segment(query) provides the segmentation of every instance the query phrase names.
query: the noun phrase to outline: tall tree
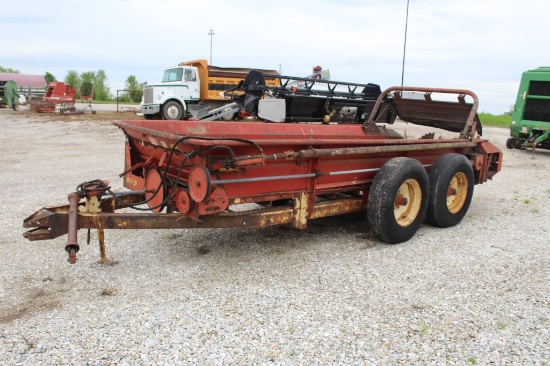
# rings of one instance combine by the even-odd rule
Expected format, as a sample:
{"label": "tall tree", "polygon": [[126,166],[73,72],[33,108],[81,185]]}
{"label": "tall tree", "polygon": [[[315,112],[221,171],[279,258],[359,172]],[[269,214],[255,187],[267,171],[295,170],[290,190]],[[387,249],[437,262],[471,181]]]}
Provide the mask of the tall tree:
{"label": "tall tree", "polygon": [[140,102],[142,95],[143,83],[139,83],[135,75],[130,75],[127,79],[125,83],[125,89],[130,90],[128,93],[131,102]]}
{"label": "tall tree", "polygon": [[107,76],[104,70],[100,69],[95,73],[95,77],[93,82],[94,90],[94,100],[105,101],[112,99],[111,92],[110,94],[110,89]]}
{"label": "tall tree", "polygon": [[77,71],[75,70],[69,70],[66,75],[64,80],[66,84],[74,88],[74,89],[78,91],[80,87],[81,83],[81,79]]}
{"label": "tall tree", "polygon": [[92,84],[93,84],[94,80],[95,80],[96,74],[94,71],[86,71],[88,72],[83,72],[80,74],[80,78],[82,83],[88,82]]}
{"label": "tall tree", "polygon": [[13,73],[20,73],[20,71],[16,69],[9,68],[5,68],[1,66],[0,67],[0,72]]}
{"label": "tall tree", "polygon": [[57,81],[54,75],[53,76],[50,72],[46,72],[45,75],[45,79],[48,85],[51,82],[53,82]]}
{"label": "tall tree", "polygon": [[[92,92],[96,74],[94,71],[88,71],[86,72],[82,72],[80,75],[81,85],[80,83],[79,94],[82,96],[88,96],[86,97],[92,96]],[[92,99],[96,100],[95,93],[94,94],[94,98]]]}

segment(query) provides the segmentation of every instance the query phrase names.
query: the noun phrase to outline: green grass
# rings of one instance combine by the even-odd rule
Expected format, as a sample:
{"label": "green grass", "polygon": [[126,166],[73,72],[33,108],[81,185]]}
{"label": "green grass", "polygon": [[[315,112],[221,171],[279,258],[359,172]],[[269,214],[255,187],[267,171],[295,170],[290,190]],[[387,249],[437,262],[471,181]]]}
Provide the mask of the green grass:
{"label": "green grass", "polygon": [[512,118],[512,116],[506,114],[500,115],[494,115],[487,113],[478,113],[478,115],[480,119],[482,125],[491,126],[504,127],[509,128]]}

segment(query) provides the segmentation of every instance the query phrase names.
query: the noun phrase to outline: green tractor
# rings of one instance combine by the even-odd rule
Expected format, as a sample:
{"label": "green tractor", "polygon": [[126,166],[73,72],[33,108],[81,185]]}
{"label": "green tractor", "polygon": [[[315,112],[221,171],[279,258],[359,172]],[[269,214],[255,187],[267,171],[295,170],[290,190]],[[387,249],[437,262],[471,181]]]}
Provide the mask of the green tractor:
{"label": "green tractor", "polygon": [[18,110],[19,99],[18,101],[19,95],[17,91],[17,84],[13,80],[0,81],[0,107],[8,106],[10,108],[14,110]]}
{"label": "green tractor", "polygon": [[512,116],[512,121],[510,127],[510,137],[506,143],[507,148],[512,149],[529,149],[534,150],[538,148],[550,150],[550,67],[540,67],[536,69],[527,71],[522,74],[520,85],[517,98]]}

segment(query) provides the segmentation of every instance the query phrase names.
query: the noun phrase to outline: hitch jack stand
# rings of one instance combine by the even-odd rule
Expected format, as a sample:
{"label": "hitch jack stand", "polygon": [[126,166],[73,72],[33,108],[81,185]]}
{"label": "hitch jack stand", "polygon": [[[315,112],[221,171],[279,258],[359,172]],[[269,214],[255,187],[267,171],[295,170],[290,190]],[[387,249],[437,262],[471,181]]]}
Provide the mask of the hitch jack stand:
{"label": "hitch jack stand", "polygon": [[69,254],[68,262],[71,264],[75,264],[77,259],[76,254],[79,250],[78,239],[77,241],[78,223],[78,206],[80,199],[84,196],[77,192],[74,192],[68,195],[69,203],[68,232],[68,240],[65,249]]}

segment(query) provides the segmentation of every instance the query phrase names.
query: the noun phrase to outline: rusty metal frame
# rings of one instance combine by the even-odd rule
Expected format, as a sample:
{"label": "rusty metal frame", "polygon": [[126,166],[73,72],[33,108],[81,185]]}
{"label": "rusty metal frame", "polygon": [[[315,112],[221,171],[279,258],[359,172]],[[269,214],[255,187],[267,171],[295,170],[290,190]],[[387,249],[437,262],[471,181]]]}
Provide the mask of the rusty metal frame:
{"label": "rusty metal frame", "polygon": [[[124,182],[129,192],[111,192],[108,184],[70,193],[68,205],[42,209],[24,220],[24,227],[31,229],[23,235],[30,240],[52,239],[67,234],[66,250],[69,254],[69,262],[74,263],[79,247],[77,235],[79,229],[97,229],[102,263],[106,261],[104,229],[214,228],[253,228],[285,224],[301,229],[312,219],[366,210],[369,187],[384,161],[396,156],[408,156],[418,159],[428,170],[440,155],[451,152],[463,154],[469,158],[476,173],[476,183],[482,183],[500,170],[502,153],[486,140],[475,138],[478,98],[472,91],[458,89],[393,87],[385,90],[377,100],[372,112],[363,126],[333,126],[309,125],[306,134],[300,125],[249,124],[245,126],[222,122],[191,122],[155,121],[155,127],[144,121],[112,122],[126,133],[126,148]],[[403,90],[424,92],[426,104],[404,102],[401,112],[420,123],[450,122],[455,131],[462,130],[459,138],[435,139],[431,138],[405,139],[375,125],[377,112],[391,91],[398,99]],[[145,199],[157,185],[156,195],[163,184],[146,185],[145,171],[160,169],[164,172],[161,180],[174,182],[170,192],[189,194],[189,207],[182,209],[171,196],[153,208]],[[453,109],[450,102],[432,104],[431,97],[432,92],[458,94],[460,108]],[[128,206],[140,209],[145,202],[151,210],[161,211],[166,207],[166,213],[114,212]],[[262,204],[262,208],[236,212],[231,211],[231,205],[253,202]],[[232,154],[194,155],[195,151],[208,151],[221,146]],[[272,207],[264,202],[291,199],[293,204]],[[268,190],[261,185],[263,181],[281,181]],[[463,101],[466,94],[475,101],[471,106]],[[200,193],[197,187],[204,187],[204,196],[192,195]],[[457,110],[456,116],[446,116],[451,110]]]}
{"label": "rusty metal frame", "polygon": [[467,138],[471,140],[475,137],[476,125],[475,118],[479,104],[479,99],[475,93],[466,89],[442,88],[419,87],[397,86],[393,86],[383,91],[378,98],[370,114],[368,119],[364,124],[364,128],[367,130],[372,128],[376,122],[376,118],[379,110],[382,104],[389,94],[393,92],[395,97],[400,98],[402,92],[406,91],[417,92],[424,92],[424,97],[426,102],[431,102],[431,93],[454,94],[458,94],[459,103],[465,104],[465,95],[469,96],[473,99],[473,103],[460,136],[460,138]]}
{"label": "rusty metal frame", "polygon": [[[130,89],[120,89],[122,90],[117,90],[116,95],[117,93],[116,98],[117,107],[116,111],[117,113],[122,112],[119,107],[119,92],[139,92],[143,94],[143,89],[138,90]],[[139,105],[138,106],[139,108]]]}
{"label": "rusty metal frame", "polygon": [[[201,216],[201,220],[192,220],[179,213],[115,213],[114,210],[124,207],[112,197],[107,197],[101,200],[101,207],[111,207],[114,211],[94,213],[79,212],[79,206],[83,206],[85,202],[79,202],[81,196],[77,191],[69,195],[69,205],[41,209],[24,220],[24,228],[34,228],[24,233],[24,237],[31,241],[53,239],[68,233],[68,240],[65,249],[69,254],[69,263],[75,263],[79,246],[77,242],[77,233],[79,229],[98,229],[98,236],[102,263],[106,263],[106,252],[104,238],[104,229],[148,229],[203,228],[255,228],[285,224],[292,224],[300,228],[306,228],[306,220],[360,211],[366,209],[366,204],[361,196],[343,196],[336,199],[320,201],[311,206],[302,198],[303,192],[296,194],[293,205],[266,207],[245,211],[234,212],[230,211],[212,215]],[[144,197],[143,193],[124,192],[123,196],[129,202],[140,202]]]}

